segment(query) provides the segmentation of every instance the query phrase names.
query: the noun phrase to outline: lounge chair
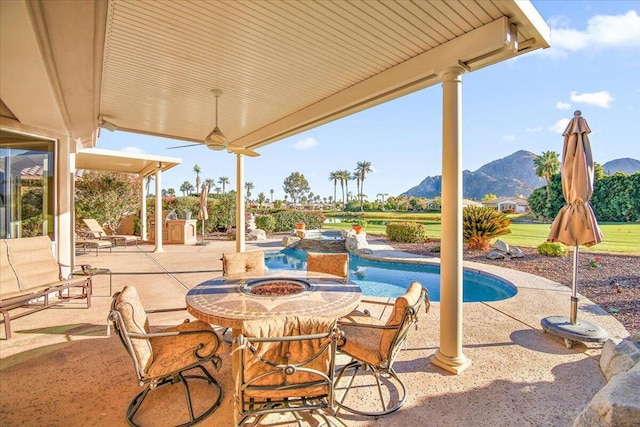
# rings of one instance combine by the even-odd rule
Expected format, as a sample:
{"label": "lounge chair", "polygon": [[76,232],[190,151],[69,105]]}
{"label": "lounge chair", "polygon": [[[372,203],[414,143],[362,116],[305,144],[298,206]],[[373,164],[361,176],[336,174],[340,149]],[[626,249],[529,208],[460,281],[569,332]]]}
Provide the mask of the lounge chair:
{"label": "lounge chair", "polygon": [[99,249],[107,249],[111,252],[113,244],[112,241],[106,239],[102,240],[97,238],[93,238],[93,234],[89,233],[87,234],[83,233],[75,236],[75,247],[81,249],[86,253],[88,249],[95,249],[97,257]]}
{"label": "lounge chair", "polygon": [[115,247],[119,243],[123,243],[126,247],[126,244],[130,242],[134,242],[137,247],[138,242],[141,238],[139,236],[131,235],[109,234],[105,231],[101,225],[94,219],[88,219],[86,218],[82,220],[88,228],[90,233],[97,239],[106,240],[110,240]]}

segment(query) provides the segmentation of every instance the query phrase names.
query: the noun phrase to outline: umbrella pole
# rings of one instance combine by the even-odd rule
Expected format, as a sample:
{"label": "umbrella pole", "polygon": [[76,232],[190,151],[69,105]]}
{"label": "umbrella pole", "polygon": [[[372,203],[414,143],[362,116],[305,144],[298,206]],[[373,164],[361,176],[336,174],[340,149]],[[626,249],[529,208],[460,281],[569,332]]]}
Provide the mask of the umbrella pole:
{"label": "umbrella pole", "polygon": [[577,278],[578,256],[578,252],[579,248],[576,244],[574,251],[573,263],[572,282],[571,308],[570,317],[570,321],[572,325],[577,324],[577,311],[578,307],[577,288]]}

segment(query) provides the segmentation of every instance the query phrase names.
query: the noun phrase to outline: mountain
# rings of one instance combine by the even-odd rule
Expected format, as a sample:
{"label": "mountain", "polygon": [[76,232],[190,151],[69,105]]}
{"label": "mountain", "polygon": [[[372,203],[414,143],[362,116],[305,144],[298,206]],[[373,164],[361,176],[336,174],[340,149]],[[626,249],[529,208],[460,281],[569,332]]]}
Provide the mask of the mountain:
{"label": "mountain", "polygon": [[[490,193],[500,196],[511,196],[520,195],[529,196],[534,189],[544,185],[544,181],[536,175],[533,161],[537,157],[534,153],[524,150],[520,150],[507,157],[493,161],[472,172],[467,170],[463,170],[463,197],[478,200]],[[439,196],[441,192],[441,176],[426,177],[421,183],[401,195],[429,198]]]}
{"label": "mountain", "polygon": [[[529,196],[533,190],[545,184],[544,180],[538,177],[535,172],[534,160],[537,156],[533,153],[525,150],[520,150],[504,158],[490,162],[473,172],[467,170],[463,170],[463,197],[478,200],[490,193],[500,197],[509,197],[517,195]],[[427,177],[418,185],[401,194],[408,196],[432,198],[441,195],[441,175]],[[605,174],[610,175],[619,171],[630,174],[640,172],[640,161],[632,158],[623,158],[610,161],[602,165]]]}
{"label": "mountain", "polygon": [[609,175],[613,175],[617,172],[622,172],[628,174],[633,174],[640,171],[640,161],[635,159],[629,158],[620,158],[622,159],[617,159],[607,162],[602,165],[605,174]]}

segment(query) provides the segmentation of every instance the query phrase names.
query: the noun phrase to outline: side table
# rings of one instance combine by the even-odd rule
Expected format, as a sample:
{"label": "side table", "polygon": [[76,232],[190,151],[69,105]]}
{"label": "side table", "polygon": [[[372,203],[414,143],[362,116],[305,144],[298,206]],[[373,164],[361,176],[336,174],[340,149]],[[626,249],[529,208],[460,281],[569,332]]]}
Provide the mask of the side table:
{"label": "side table", "polygon": [[93,276],[101,274],[109,274],[109,293],[108,297],[112,295],[112,273],[110,269],[106,268],[92,267],[89,265],[83,264],[85,265],[81,265],[81,270],[73,271],[72,274],[75,275],[81,275],[93,277]]}

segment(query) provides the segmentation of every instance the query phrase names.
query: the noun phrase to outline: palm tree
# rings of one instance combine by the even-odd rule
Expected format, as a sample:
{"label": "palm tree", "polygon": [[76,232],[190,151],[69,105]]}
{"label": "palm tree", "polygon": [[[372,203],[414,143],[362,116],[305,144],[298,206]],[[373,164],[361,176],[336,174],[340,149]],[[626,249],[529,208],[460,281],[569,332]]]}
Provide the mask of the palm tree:
{"label": "palm tree", "polygon": [[200,182],[201,182],[199,174],[200,174],[201,170],[197,163],[192,170],[196,173],[195,188],[197,192],[200,187]]}
{"label": "palm tree", "polygon": [[180,186],[180,190],[183,194],[183,196],[185,196],[191,192],[192,190],[193,192],[193,185],[188,181],[184,181],[182,185]]}
{"label": "palm tree", "polygon": [[558,159],[558,153],[551,151],[542,152],[542,155],[538,156],[534,159],[534,165],[536,169],[536,175],[546,180],[547,197],[549,200],[551,192],[550,188],[551,182],[551,177],[560,172],[560,163]]}
{"label": "palm tree", "polygon": [[150,195],[150,185],[153,180],[154,180],[154,176],[150,175],[146,178],[146,197],[148,198]]}
{"label": "palm tree", "polygon": [[[342,200],[343,206],[345,205],[345,194],[348,194],[348,182],[351,178],[351,175],[349,171],[345,170],[340,170],[339,173],[340,177],[340,181],[342,189]],[[348,201],[347,197],[346,201]]]}
{"label": "palm tree", "polygon": [[270,189],[271,201],[271,203],[273,203],[273,199],[274,189]]}
{"label": "palm tree", "polygon": [[[334,193],[333,197],[335,201],[336,200],[337,183],[340,179],[341,181],[340,175],[340,171],[335,171],[330,173],[329,178],[330,181],[333,181],[334,187]],[[335,208],[335,202],[334,203],[334,210]]]}
{"label": "palm tree", "polygon": [[364,182],[367,173],[373,172],[372,164],[368,161],[357,162],[356,172],[358,180],[358,187],[357,192],[360,198],[360,207],[361,211],[363,210],[364,194]]}
{"label": "palm tree", "polygon": [[207,185],[208,189],[209,192],[215,189],[216,185],[215,180],[211,178],[208,178],[204,180],[204,184]]}
{"label": "palm tree", "polygon": [[229,184],[229,178],[224,176],[219,178],[218,183],[221,184],[222,188],[222,193],[225,194],[226,185]]}
{"label": "palm tree", "polygon": [[246,197],[247,203],[249,200],[251,195],[251,191],[254,187],[254,185],[252,182],[248,181],[244,184],[245,187],[246,193]]}

